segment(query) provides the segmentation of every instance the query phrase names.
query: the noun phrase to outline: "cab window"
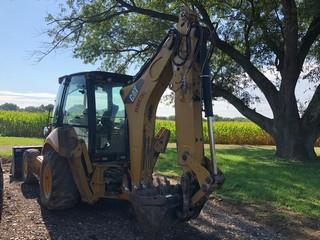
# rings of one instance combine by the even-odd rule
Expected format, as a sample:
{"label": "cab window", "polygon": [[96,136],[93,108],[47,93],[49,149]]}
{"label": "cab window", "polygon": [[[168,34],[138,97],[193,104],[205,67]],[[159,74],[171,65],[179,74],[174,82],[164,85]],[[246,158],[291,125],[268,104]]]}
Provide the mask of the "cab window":
{"label": "cab window", "polygon": [[82,126],[86,126],[88,125],[87,110],[87,95],[86,91],[85,80],[83,76],[75,76],[77,77],[72,77],[67,91],[64,110],[64,114],[63,123],[66,124]]}
{"label": "cab window", "polygon": [[58,125],[60,120],[58,119],[61,119],[60,114],[61,101],[63,93],[65,83],[65,79],[60,85],[57,93],[54,107],[53,112],[52,122],[53,126],[57,126]]}
{"label": "cab window", "polygon": [[95,94],[96,116],[96,153],[121,154],[125,153],[126,149],[126,134],[127,128],[125,118],[125,108],[120,94],[121,86],[117,86],[97,81],[95,84]]}
{"label": "cab window", "polygon": [[79,138],[84,140],[88,146],[88,113],[87,93],[85,77],[80,75],[78,76],[73,76],[70,81],[66,94],[63,112],[63,124],[72,125],[74,128]]}

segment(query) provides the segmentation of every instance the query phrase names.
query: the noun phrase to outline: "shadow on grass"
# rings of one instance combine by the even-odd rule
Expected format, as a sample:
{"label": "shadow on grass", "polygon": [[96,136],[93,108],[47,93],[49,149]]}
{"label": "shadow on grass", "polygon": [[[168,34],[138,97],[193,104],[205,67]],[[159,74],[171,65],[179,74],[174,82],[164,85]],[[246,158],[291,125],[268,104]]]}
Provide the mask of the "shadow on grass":
{"label": "shadow on grass", "polygon": [[320,217],[320,210],[319,193],[320,183],[319,179],[320,173],[320,162],[313,162],[303,163],[290,160],[282,160],[278,159],[273,156],[274,152],[271,150],[259,150],[247,148],[248,149],[230,150],[225,150],[218,155],[221,163],[221,167],[225,174],[227,181],[219,193],[233,198],[234,200],[260,202],[271,202],[274,206],[286,208],[303,213],[309,216]]}
{"label": "shadow on grass", "polygon": [[[238,148],[230,149],[217,149],[218,166],[224,172],[226,180],[225,183],[218,193],[231,199],[236,202],[245,202],[261,204],[266,203],[271,204],[275,207],[282,208],[302,213],[310,217],[320,217],[320,183],[319,179],[320,173],[320,161],[308,162],[304,163],[292,160],[285,160],[274,157],[275,151],[272,149],[265,149],[252,146],[239,146]],[[180,168],[176,163],[176,150],[169,149],[167,153],[161,156],[156,166],[156,170],[162,174],[178,176],[181,174]]]}

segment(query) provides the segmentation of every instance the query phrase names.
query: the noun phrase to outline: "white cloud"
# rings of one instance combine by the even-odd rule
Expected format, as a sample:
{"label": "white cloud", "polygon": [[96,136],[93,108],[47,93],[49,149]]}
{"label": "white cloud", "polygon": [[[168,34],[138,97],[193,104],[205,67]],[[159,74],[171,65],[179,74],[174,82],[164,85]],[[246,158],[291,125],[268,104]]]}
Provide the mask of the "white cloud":
{"label": "white cloud", "polygon": [[0,104],[7,103],[5,102],[17,104],[19,107],[34,106],[38,106],[42,104],[46,105],[49,104],[54,104],[55,94],[47,93],[31,93],[33,92],[22,93],[6,91],[0,91]]}
{"label": "white cloud", "polygon": [[[220,116],[225,117],[233,118],[236,117],[243,117],[243,115],[232,105],[225,100],[219,100],[217,101],[213,101],[213,113]],[[260,102],[252,105],[250,108],[254,109],[259,113],[270,118],[273,118],[273,115],[269,105],[266,100],[262,95],[262,92],[260,95],[261,97]],[[175,111],[173,107],[174,106],[169,106],[163,103],[161,100],[157,110],[157,116],[166,116],[175,115]],[[165,95],[170,93],[171,91],[167,89],[164,94]],[[256,92],[259,94],[258,90]]]}
{"label": "white cloud", "polygon": [[[49,93],[40,93],[26,92],[26,93],[6,91],[0,91],[0,105],[7,102],[16,104],[20,107],[34,106],[38,106],[42,104],[46,105],[49,104],[54,104],[55,94]],[[235,107],[234,107],[226,101],[214,101],[213,109],[214,113],[220,116],[225,117],[237,117],[242,116]],[[157,112],[157,116],[167,116],[174,115],[175,111],[173,107],[167,105],[160,102]],[[262,101],[262,102],[252,107],[257,109],[255,110],[268,117],[272,117],[271,111],[266,101]]]}
{"label": "white cloud", "polygon": [[[214,101],[213,108],[213,113],[223,117],[227,117],[231,118],[236,117],[243,117],[243,115],[232,105],[226,101],[225,100],[221,100],[219,101]],[[258,112],[265,116],[272,118],[274,116],[273,115],[269,106],[267,102],[265,101],[261,101],[262,102],[251,106],[252,109],[255,108],[257,112]],[[174,115],[175,113],[174,109],[172,106],[168,106],[162,103],[160,103],[157,110],[157,115],[160,116],[165,116]]]}

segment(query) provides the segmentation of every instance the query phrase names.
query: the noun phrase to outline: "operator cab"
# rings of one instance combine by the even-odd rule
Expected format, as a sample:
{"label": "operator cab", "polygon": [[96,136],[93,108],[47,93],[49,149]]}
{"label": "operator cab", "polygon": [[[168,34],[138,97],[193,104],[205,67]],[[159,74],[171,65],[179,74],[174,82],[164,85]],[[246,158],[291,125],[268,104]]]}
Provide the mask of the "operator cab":
{"label": "operator cab", "polygon": [[53,113],[53,117],[52,122],[53,128],[69,125],[73,126],[79,138],[84,140],[88,149],[90,157],[95,161],[127,161],[128,144],[127,127],[127,123],[125,109],[120,93],[121,88],[132,80],[132,76],[125,75],[106,72],[94,71],[96,72],[85,72],[64,76],[59,79],[60,86],[58,92]]}

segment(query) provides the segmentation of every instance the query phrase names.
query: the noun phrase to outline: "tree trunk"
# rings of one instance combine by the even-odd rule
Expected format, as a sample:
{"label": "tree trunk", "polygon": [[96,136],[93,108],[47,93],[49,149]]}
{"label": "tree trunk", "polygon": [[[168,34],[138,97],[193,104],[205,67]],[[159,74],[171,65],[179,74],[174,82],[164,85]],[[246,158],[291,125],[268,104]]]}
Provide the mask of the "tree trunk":
{"label": "tree trunk", "polygon": [[301,119],[294,120],[292,119],[287,120],[285,119],[281,119],[280,122],[275,123],[275,126],[273,135],[276,145],[276,156],[281,158],[294,159],[299,160],[304,162],[309,161],[317,160],[317,156],[315,152],[314,147],[316,139],[316,135],[311,131],[314,129],[307,129],[300,126]]}
{"label": "tree trunk", "polygon": [[279,94],[279,100],[277,108],[274,114],[274,118],[272,134],[276,144],[276,156],[289,159],[296,159],[304,162],[309,161],[316,160],[317,156],[314,149],[315,142],[317,138],[317,130],[315,125],[305,121],[300,116],[297,106],[297,102],[294,91],[295,87],[295,83],[298,77],[298,74],[292,76],[292,70],[291,74],[287,74],[286,78],[282,78],[282,85]]}

